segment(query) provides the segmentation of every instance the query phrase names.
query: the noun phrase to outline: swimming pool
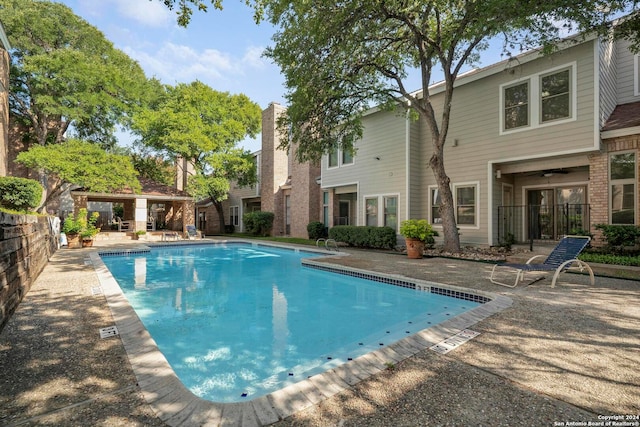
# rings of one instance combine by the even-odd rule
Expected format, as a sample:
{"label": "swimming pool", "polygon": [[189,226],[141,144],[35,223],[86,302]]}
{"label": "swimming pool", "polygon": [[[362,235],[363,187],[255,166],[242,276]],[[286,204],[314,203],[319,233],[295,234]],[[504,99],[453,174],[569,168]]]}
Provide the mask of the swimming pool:
{"label": "swimming pool", "polygon": [[301,267],[301,259],[317,256],[313,253],[242,244],[155,248],[147,253],[102,258],[118,282],[128,300],[185,386],[201,398],[221,402],[237,402],[262,396],[400,339],[475,307],[479,303],[417,290],[399,283],[394,286],[374,280],[326,272],[319,269]]}

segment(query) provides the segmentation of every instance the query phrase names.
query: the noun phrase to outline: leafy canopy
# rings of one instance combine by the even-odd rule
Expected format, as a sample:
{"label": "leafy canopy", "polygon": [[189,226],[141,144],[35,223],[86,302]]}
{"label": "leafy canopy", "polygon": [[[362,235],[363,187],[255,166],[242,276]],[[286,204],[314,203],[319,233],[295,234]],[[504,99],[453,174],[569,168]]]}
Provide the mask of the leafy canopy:
{"label": "leafy canopy", "polygon": [[251,154],[235,147],[246,137],[255,137],[260,130],[261,109],[244,94],[232,95],[226,92],[216,91],[198,80],[189,84],[179,84],[174,87],[166,86],[164,94],[158,98],[152,109],[144,110],[134,116],[132,128],[139,137],[142,144],[153,149],[167,157],[187,159],[194,168],[194,175],[190,177],[188,187],[190,193],[197,198],[211,197],[215,201],[225,200],[233,179],[241,185],[253,185],[256,181],[256,168]]}
{"label": "leafy canopy", "polygon": [[117,124],[126,125],[128,116],[148,100],[149,85],[141,67],[124,53],[113,46],[101,32],[73,13],[67,6],[47,1],[31,0],[0,0],[0,16],[11,44],[10,97],[10,113],[31,128],[33,139],[42,145],[52,142],[60,143],[66,131],[73,132],[76,136],[108,146],[115,144],[114,130]]}
{"label": "leafy canopy", "polygon": [[100,193],[108,193],[128,189],[138,192],[142,189],[137,179],[137,175],[129,157],[108,153],[98,145],[76,139],[71,139],[63,143],[41,146],[37,145],[32,147],[27,151],[19,154],[16,161],[30,168],[43,169],[58,180],[56,189],[62,188],[63,184],[73,184],[83,187],[88,191]]}

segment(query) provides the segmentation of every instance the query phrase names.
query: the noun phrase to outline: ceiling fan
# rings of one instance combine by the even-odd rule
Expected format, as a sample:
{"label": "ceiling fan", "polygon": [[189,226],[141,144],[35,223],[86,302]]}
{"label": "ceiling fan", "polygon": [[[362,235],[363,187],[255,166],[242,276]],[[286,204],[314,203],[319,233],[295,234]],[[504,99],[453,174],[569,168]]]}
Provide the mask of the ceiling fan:
{"label": "ceiling fan", "polygon": [[526,176],[550,177],[557,174],[568,174],[570,170],[562,168],[557,168],[555,169],[546,169],[544,170],[527,173]]}
{"label": "ceiling fan", "polygon": [[556,174],[568,174],[569,172],[568,170],[560,168],[561,169],[551,169],[543,170],[540,174],[541,177],[550,177]]}

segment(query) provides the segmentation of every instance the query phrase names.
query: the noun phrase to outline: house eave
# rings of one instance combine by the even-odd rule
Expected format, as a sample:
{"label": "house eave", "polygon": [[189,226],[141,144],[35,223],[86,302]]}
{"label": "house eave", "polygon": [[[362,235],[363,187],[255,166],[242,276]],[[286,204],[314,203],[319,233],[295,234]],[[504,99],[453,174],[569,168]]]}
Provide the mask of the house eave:
{"label": "house eave", "polygon": [[606,131],[602,131],[600,134],[602,140],[614,138],[624,137],[634,135],[640,135],[640,126],[634,126],[636,127],[631,127]]}
{"label": "house eave", "polygon": [[85,196],[94,198],[109,199],[137,199],[160,200],[185,201],[193,201],[193,197],[180,196],[162,195],[138,194],[129,194],[107,193],[101,193],[81,191],[75,191],[70,191],[71,195],[80,196]]}

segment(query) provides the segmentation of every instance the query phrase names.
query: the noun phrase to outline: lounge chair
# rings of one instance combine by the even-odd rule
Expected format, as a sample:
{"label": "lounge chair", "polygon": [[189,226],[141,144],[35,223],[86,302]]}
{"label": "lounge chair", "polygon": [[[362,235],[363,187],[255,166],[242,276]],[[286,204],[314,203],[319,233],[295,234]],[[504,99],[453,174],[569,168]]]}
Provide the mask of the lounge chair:
{"label": "lounge chair", "polygon": [[[589,271],[592,287],[594,284],[594,275],[592,270],[589,265],[576,258],[589,243],[591,237],[585,236],[565,236],[557,245],[542,263],[532,263],[533,260],[541,257],[544,255],[538,255],[531,258],[524,264],[508,263],[495,265],[492,270],[490,280],[492,283],[512,288],[518,285],[519,282],[523,280],[525,272],[555,271],[551,285],[553,289],[560,273],[571,268],[581,272],[585,270]],[[495,273],[502,268],[516,271],[515,281],[513,285],[500,282],[494,278]]]}
{"label": "lounge chair", "polygon": [[187,233],[187,237],[189,240],[194,239],[195,239],[198,237],[196,227],[193,225],[187,225],[186,228]]}

